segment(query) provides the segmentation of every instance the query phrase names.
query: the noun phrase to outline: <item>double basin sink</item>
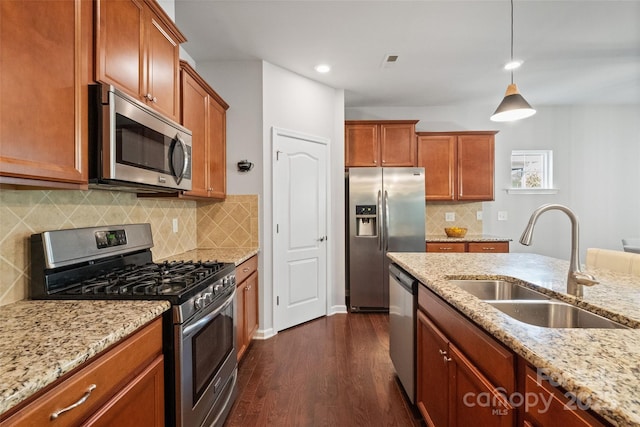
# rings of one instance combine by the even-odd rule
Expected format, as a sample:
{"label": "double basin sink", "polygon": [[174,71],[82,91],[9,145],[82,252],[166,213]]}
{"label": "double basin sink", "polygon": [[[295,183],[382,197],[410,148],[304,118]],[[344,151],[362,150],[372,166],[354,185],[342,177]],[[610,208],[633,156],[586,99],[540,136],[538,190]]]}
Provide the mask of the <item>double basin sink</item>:
{"label": "double basin sink", "polygon": [[501,280],[472,280],[449,280],[452,284],[486,302],[502,312],[519,321],[537,326],[551,328],[627,328],[627,327],[604,317],[595,314],[583,309],[552,298],[518,283]]}

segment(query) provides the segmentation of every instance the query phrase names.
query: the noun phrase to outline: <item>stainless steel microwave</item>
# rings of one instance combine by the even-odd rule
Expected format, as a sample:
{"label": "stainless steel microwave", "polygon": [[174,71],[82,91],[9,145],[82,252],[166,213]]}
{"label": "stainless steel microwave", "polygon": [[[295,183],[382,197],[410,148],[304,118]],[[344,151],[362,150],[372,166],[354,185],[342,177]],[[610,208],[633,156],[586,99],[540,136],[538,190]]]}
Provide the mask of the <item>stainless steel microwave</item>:
{"label": "stainless steel microwave", "polygon": [[132,98],[112,86],[104,85],[91,85],[90,90],[90,113],[89,122],[90,130],[89,153],[89,187],[141,192],[170,192],[182,190],[187,191],[192,189],[191,172],[191,132],[177,123],[157,113],[144,104]]}

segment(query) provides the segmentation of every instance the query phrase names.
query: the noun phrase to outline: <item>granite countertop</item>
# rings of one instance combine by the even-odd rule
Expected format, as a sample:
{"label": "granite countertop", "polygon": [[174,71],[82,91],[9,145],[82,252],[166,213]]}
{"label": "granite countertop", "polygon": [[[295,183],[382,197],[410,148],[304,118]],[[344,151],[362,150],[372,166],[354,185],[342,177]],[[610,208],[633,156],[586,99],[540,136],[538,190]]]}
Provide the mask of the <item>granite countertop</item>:
{"label": "granite countertop", "polygon": [[519,322],[447,281],[452,278],[466,279],[479,278],[503,279],[514,278],[524,281],[525,285],[625,324],[633,328],[640,328],[640,278],[597,269],[587,270],[601,282],[597,285],[584,288],[584,297],[579,299],[566,293],[566,280],[569,262],[535,254],[515,253],[493,254],[390,253],[389,257],[428,287],[527,361],[584,402],[588,402],[591,409],[616,425],[640,425],[640,329],[567,329],[539,327]]}
{"label": "granite countertop", "polygon": [[237,266],[248,259],[259,253],[259,248],[199,248],[158,260],[153,259],[156,262],[162,262],[166,260],[186,261],[189,260],[216,260],[220,262],[224,262],[233,263]]}
{"label": "granite countertop", "polygon": [[0,407],[0,415],[49,384],[157,317],[170,308],[169,301],[44,301],[24,300],[0,307]]}
{"label": "granite countertop", "polygon": [[426,242],[484,242],[511,241],[512,239],[503,237],[484,234],[468,234],[461,238],[448,237],[444,234],[427,234],[425,238]]}

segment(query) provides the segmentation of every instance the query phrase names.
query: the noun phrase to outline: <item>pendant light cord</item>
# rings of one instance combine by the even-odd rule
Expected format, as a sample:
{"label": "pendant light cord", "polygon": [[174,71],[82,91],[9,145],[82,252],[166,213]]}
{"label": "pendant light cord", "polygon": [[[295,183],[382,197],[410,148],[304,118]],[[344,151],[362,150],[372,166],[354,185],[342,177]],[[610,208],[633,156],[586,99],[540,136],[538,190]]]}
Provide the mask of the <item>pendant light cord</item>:
{"label": "pendant light cord", "polygon": [[[510,47],[511,63],[513,63],[513,56],[514,36],[514,17],[513,4],[513,0],[510,0],[511,10],[511,43]],[[510,70],[511,78],[511,84],[513,84],[513,69]]]}

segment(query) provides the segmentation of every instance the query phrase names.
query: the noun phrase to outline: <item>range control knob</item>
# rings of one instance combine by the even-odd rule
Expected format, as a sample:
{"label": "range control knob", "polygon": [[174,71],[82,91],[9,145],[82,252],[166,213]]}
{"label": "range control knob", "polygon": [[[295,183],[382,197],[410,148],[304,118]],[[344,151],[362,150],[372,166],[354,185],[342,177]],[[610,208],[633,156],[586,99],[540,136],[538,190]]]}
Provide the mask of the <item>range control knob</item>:
{"label": "range control knob", "polygon": [[216,294],[222,291],[224,288],[225,287],[224,284],[216,284],[214,287],[214,293],[216,293]]}
{"label": "range control knob", "polygon": [[194,305],[197,310],[198,310],[204,307],[205,305],[205,300],[203,296],[198,296],[195,298]]}
{"label": "range control knob", "polygon": [[207,304],[211,304],[213,301],[213,294],[212,292],[208,292],[204,294],[202,298],[203,298],[205,303]]}

